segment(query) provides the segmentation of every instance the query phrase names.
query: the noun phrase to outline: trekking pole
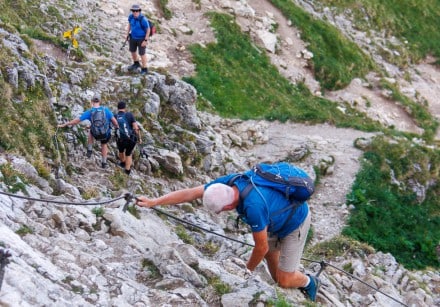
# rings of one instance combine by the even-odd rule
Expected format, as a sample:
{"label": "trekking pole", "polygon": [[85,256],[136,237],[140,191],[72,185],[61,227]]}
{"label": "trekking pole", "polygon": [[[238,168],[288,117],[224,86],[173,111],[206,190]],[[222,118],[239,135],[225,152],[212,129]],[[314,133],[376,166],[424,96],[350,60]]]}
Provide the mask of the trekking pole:
{"label": "trekking pole", "polygon": [[0,249],[0,291],[1,289],[6,265],[9,263],[9,259],[8,259],[11,255],[9,251],[2,249]]}
{"label": "trekking pole", "polygon": [[127,35],[127,36],[120,49],[121,50],[126,46],[127,42],[129,39],[130,35]]}

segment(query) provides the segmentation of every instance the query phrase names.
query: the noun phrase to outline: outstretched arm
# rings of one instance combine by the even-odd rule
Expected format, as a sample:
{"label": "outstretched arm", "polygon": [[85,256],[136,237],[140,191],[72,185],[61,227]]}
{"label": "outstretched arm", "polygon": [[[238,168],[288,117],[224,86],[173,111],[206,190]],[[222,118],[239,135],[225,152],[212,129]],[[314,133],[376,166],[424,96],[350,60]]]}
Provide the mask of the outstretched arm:
{"label": "outstretched arm", "polygon": [[174,191],[164,195],[158,198],[153,198],[151,199],[144,196],[140,196],[136,198],[136,203],[138,206],[145,207],[149,208],[158,205],[174,205],[195,200],[195,199],[202,198],[204,190],[204,185],[199,185],[201,186]]}
{"label": "outstretched arm", "polygon": [[63,124],[59,124],[58,127],[63,128],[61,127],[65,127],[69,125],[75,125],[79,123],[80,121],[80,119],[78,118],[76,118],[72,120]]}

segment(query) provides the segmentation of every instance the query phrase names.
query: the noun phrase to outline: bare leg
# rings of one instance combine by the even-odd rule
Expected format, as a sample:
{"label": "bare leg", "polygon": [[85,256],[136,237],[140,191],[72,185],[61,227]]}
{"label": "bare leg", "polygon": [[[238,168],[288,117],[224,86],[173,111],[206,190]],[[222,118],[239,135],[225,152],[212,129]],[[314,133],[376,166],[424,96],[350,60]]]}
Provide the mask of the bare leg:
{"label": "bare leg", "polygon": [[89,132],[88,137],[88,145],[93,145],[93,140],[94,142],[92,134]]}
{"label": "bare leg", "polygon": [[101,144],[101,151],[102,157],[106,159],[108,154],[108,148],[107,144]]}
{"label": "bare leg", "polygon": [[131,168],[132,161],[132,157],[131,155],[129,156],[124,157],[126,158],[125,161],[125,168],[126,170],[130,170]]}
{"label": "bare leg", "polygon": [[269,251],[265,256],[266,261],[272,278],[274,281],[277,281],[277,272],[279,261],[280,251]]}
{"label": "bare leg", "polygon": [[126,157],[124,152],[121,153],[121,152],[118,153],[119,159],[122,163],[125,163],[126,161]]}
{"label": "bare leg", "polygon": [[290,272],[284,272],[278,268],[280,253],[280,251],[269,251],[265,257],[270,273],[272,277],[281,287],[286,288],[293,288],[304,287],[308,280],[308,279],[305,275],[298,271]]}
{"label": "bare leg", "polygon": [[141,56],[141,60],[142,68],[147,68],[147,55],[145,54]]}
{"label": "bare leg", "polygon": [[138,61],[137,52],[133,52],[132,51],[131,56],[133,60],[134,61]]}
{"label": "bare leg", "polygon": [[278,280],[277,281],[280,286],[284,288],[295,288],[304,287],[308,281],[308,277],[302,273],[298,271],[290,272],[285,272],[281,270],[277,269],[277,276]]}

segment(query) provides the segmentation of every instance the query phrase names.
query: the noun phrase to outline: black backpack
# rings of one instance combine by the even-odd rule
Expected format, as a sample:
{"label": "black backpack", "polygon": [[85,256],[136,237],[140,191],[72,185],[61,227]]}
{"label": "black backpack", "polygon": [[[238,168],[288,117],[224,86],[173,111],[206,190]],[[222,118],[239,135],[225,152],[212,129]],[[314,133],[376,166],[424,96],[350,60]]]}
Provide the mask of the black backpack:
{"label": "black backpack", "polygon": [[99,141],[105,140],[108,138],[109,132],[109,123],[106,117],[105,110],[103,107],[98,107],[100,108],[96,108],[92,109],[91,114],[91,133],[94,138]]}
{"label": "black backpack", "polygon": [[133,130],[131,126],[128,122],[124,113],[121,114],[117,114],[116,117],[119,127],[117,131],[117,138],[120,140],[133,140]]}

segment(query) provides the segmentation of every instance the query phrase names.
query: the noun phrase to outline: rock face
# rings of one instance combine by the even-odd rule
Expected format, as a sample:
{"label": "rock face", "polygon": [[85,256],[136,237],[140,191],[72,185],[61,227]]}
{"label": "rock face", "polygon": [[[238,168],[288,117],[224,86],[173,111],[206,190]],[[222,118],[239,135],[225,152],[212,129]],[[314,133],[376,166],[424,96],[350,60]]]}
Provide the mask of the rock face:
{"label": "rock face", "polygon": [[[186,48],[175,48],[188,44],[188,34],[173,37],[173,28],[187,34],[193,29],[192,19],[204,25],[191,39],[204,43],[212,41],[213,36],[204,18],[196,19],[197,9],[187,9],[195,4],[189,1],[168,1],[178,14],[169,21],[162,20],[163,33],[155,35],[149,54],[152,67],[166,67],[172,74],[151,73],[145,79],[115,74],[127,55],[114,47],[114,62],[100,74],[94,89],[102,93],[111,101],[128,93],[141,97],[143,110],[150,116],[150,126],[143,127],[143,137],[131,176],[121,184],[115,152],[110,153],[110,170],[99,170],[96,156],[86,161],[80,139],[84,129],[76,128],[64,135],[69,142],[62,145],[75,172],[70,175],[63,169],[49,179],[40,178],[34,167],[22,157],[0,152],[0,165],[8,164],[31,182],[14,197],[9,195],[10,189],[4,182],[0,181],[0,249],[10,252],[9,262],[0,273],[4,277],[0,292],[0,305],[11,306],[262,306],[285,299],[295,306],[309,304],[297,289],[281,289],[275,285],[262,263],[252,275],[246,272],[245,265],[253,238],[242,226],[237,230],[232,224],[235,217],[227,214],[212,216],[196,203],[162,209],[177,220],[153,209],[123,210],[125,193],[143,192],[151,196],[158,196],[177,189],[204,183],[221,174],[241,171],[257,162],[293,161],[316,177],[314,166],[318,166],[323,175],[320,185],[310,202],[314,229],[312,244],[337,237],[349,212],[344,200],[359,166],[358,160],[362,152],[353,145],[360,142],[368,143],[373,134],[324,125],[310,126],[302,124],[224,119],[195,109],[197,94],[193,87],[179,79],[179,74],[192,73],[192,66],[183,54]],[[410,306],[439,306],[440,276],[436,271],[408,271],[398,264],[392,255],[369,251],[349,254],[331,259],[331,264],[338,268],[348,268],[353,277],[329,266],[321,273],[322,285],[318,298],[318,303],[329,306],[400,306],[400,302]],[[49,53],[41,59],[45,64],[51,78],[45,76],[34,63],[25,59],[8,67],[5,80],[15,89],[21,83],[32,88],[36,80],[43,80],[46,96],[55,109],[69,108],[73,116],[80,114],[93,90],[79,86],[86,75],[99,68],[94,60],[85,65],[60,67],[55,58]],[[204,1],[202,6],[235,13],[243,28],[253,28],[251,35],[273,53],[284,45],[292,47],[294,37],[283,37],[280,46],[271,28],[280,14],[265,11],[269,2],[233,1]],[[96,1],[82,0],[77,5],[77,14],[90,19],[88,11],[94,12],[107,27],[123,28],[129,4],[119,4],[113,1],[100,1],[97,9]],[[27,44],[18,36],[0,29],[4,48],[17,55],[29,50]],[[301,46],[297,46],[299,57],[295,58],[302,70],[313,55]],[[98,30],[103,45],[112,47],[119,33],[111,31],[105,35]],[[301,270],[313,274],[319,271],[318,263],[305,261]],[[360,97],[340,92],[331,94],[334,98],[354,101]],[[146,12],[157,13],[152,2],[148,1]],[[355,89],[368,88],[354,79],[352,85]],[[382,119],[392,125],[400,116],[388,117]],[[276,58],[272,59],[283,65],[293,59]],[[310,72],[298,70],[305,79],[310,78]],[[185,229],[179,219],[195,225]],[[423,198],[423,187],[413,186]],[[61,70],[68,80],[56,78]],[[55,88],[59,98],[54,98],[51,88]],[[307,80],[312,89],[317,84]],[[379,292],[367,286],[360,280],[376,288]],[[57,113],[59,121],[66,119]],[[406,125],[403,130],[416,128]],[[423,80],[417,79],[421,89]]]}

